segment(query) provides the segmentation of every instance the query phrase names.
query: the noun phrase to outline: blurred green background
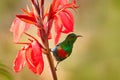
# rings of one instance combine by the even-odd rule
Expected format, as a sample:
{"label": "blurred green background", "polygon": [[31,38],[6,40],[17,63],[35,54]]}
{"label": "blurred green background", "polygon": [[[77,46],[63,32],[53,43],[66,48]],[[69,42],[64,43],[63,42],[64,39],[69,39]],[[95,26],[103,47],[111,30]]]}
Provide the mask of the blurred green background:
{"label": "blurred green background", "polygon": [[[83,35],[84,37],[78,39],[74,45],[73,51],[71,56],[60,64],[58,68],[57,74],[59,79],[57,80],[120,80],[120,29],[120,0],[77,0],[78,5],[80,5],[80,8],[75,11],[77,12],[74,12],[75,18],[75,33]],[[0,80],[50,80],[51,76],[50,74],[49,67],[46,60],[45,61],[45,67],[44,71],[41,76],[35,75],[25,67],[22,71],[18,73],[14,73],[12,69],[13,69],[13,62],[16,56],[17,52],[20,48],[21,46],[14,44],[12,39],[13,39],[12,33],[9,32],[9,29],[14,18],[15,18],[15,14],[17,14],[21,13],[20,8],[26,8],[26,3],[28,3],[27,0],[1,0],[0,5]],[[62,35],[61,40],[60,38],[61,42],[65,37],[67,35]],[[52,44],[50,44],[50,47],[52,48],[55,46]]]}

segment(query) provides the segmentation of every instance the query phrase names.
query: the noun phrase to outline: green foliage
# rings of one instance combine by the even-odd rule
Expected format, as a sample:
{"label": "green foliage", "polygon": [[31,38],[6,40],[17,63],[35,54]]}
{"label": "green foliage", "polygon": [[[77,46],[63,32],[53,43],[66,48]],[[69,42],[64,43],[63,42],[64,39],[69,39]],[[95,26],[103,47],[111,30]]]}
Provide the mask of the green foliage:
{"label": "green foliage", "polygon": [[0,80],[14,80],[13,76],[12,75],[9,70],[9,68],[1,63],[0,64]]}

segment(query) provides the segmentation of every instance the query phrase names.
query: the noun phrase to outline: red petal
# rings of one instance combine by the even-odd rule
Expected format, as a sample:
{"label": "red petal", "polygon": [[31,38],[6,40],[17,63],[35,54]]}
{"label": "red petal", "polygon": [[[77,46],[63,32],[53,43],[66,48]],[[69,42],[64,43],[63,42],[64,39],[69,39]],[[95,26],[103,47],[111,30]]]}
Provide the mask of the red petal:
{"label": "red petal", "polygon": [[50,32],[48,36],[48,39],[52,39],[52,33]]}
{"label": "red petal", "polygon": [[57,33],[55,36],[55,40],[54,44],[56,45],[58,42],[61,35],[61,33]]}
{"label": "red petal", "polygon": [[53,4],[54,8],[53,6],[54,10],[56,10],[58,8],[61,3],[61,0],[53,0]]}
{"label": "red petal", "polygon": [[62,24],[59,16],[58,16],[53,19],[55,19],[54,23],[55,31],[55,42],[53,43],[57,44],[59,40],[63,26]]}
{"label": "red petal", "polygon": [[42,51],[40,46],[38,42],[35,41],[33,42],[32,43],[28,49],[25,51],[27,51],[26,54],[26,58],[29,69],[33,72],[37,74],[41,74],[43,70],[44,66],[44,64],[42,56]]}
{"label": "red petal", "polygon": [[24,50],[19,50],[18,54],[14,62],[14,70],[15,72],[19,72],[24,66],[26,61],[25,59],[25,55]]}
{"label": "red petal", "polygon": [[36,22],[35,17],[31,16],[23,15],[16,15],[18,18],[27,23],[31,24],[35,24]]}
{"label": "red petal", "polygon": [[62,22],[64,26],[65,30],[64,28],[63,33],[66,33],[73,32],[74,18],[71,12],[67,10],[64,10],[64,12],[60,12],[60,14],[59,14]]}
{"label": "red petal", "polygon": [[69,2],[69,0],[60,0],[61,2],[60,6],[61,5],[63,5],[63,6]]}
{"label": "red petal", "polygon": [[34,16],[33,12],[31,10],[31,13],[28,6],[27,5],[28,11],[22,8],[21,10],[23,11],[25,15],[32,16],[30,17]]}
{"label": "red petal", "polygon": [[13,32],[14,40],[15,43],[18,42],[23,33],[27,31],[30,27],[30,24],[28,24],[24,22],[17,18],[15,18],[10,29],[11,32]]}
{"label": "red petal", "polygon": [[55,10],[56,10],[60,7],[66,4],[66,2],[67,4],[69,0],[53,0],[52,4],[52,8]]}

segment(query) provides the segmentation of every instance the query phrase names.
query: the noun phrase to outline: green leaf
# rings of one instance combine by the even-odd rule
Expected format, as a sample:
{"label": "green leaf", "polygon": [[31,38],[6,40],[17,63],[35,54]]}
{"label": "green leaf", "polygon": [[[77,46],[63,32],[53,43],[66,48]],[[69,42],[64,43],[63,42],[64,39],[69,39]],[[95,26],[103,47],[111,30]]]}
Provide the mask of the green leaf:
{"label": "green leaf", "polygon": [[8,67],[1,63],[0,64],[0,80],[14,80],[14,78],[12,74],[10,72]]}

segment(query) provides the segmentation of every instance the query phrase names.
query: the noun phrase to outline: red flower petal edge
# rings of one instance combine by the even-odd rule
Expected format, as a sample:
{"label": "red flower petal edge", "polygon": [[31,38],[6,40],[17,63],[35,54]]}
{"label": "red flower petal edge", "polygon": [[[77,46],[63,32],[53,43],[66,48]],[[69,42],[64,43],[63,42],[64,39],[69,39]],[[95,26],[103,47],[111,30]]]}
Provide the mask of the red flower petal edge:
{"label": "red flower petal edge", "polygon": [[21,37],[23,33],[27,31],[30,27],[30,24],[27,23],[20,20],[21,19],[15,18],[10,29],[11,32],[13,32],[14,42],[17,43]]}
{"label": "red flower petal edge", "polygon": [[25,63],[27,64],[30,70],[36,74],[41,74],[44,68],[44,64],[42,56],[42,51],[40,45],[37,41],[35,41],[31,42],[30,44],[28,44],[20,50],[19,51],[17,56],[14,62],[14,71],[17,72],[18,72],[24,67]]}

